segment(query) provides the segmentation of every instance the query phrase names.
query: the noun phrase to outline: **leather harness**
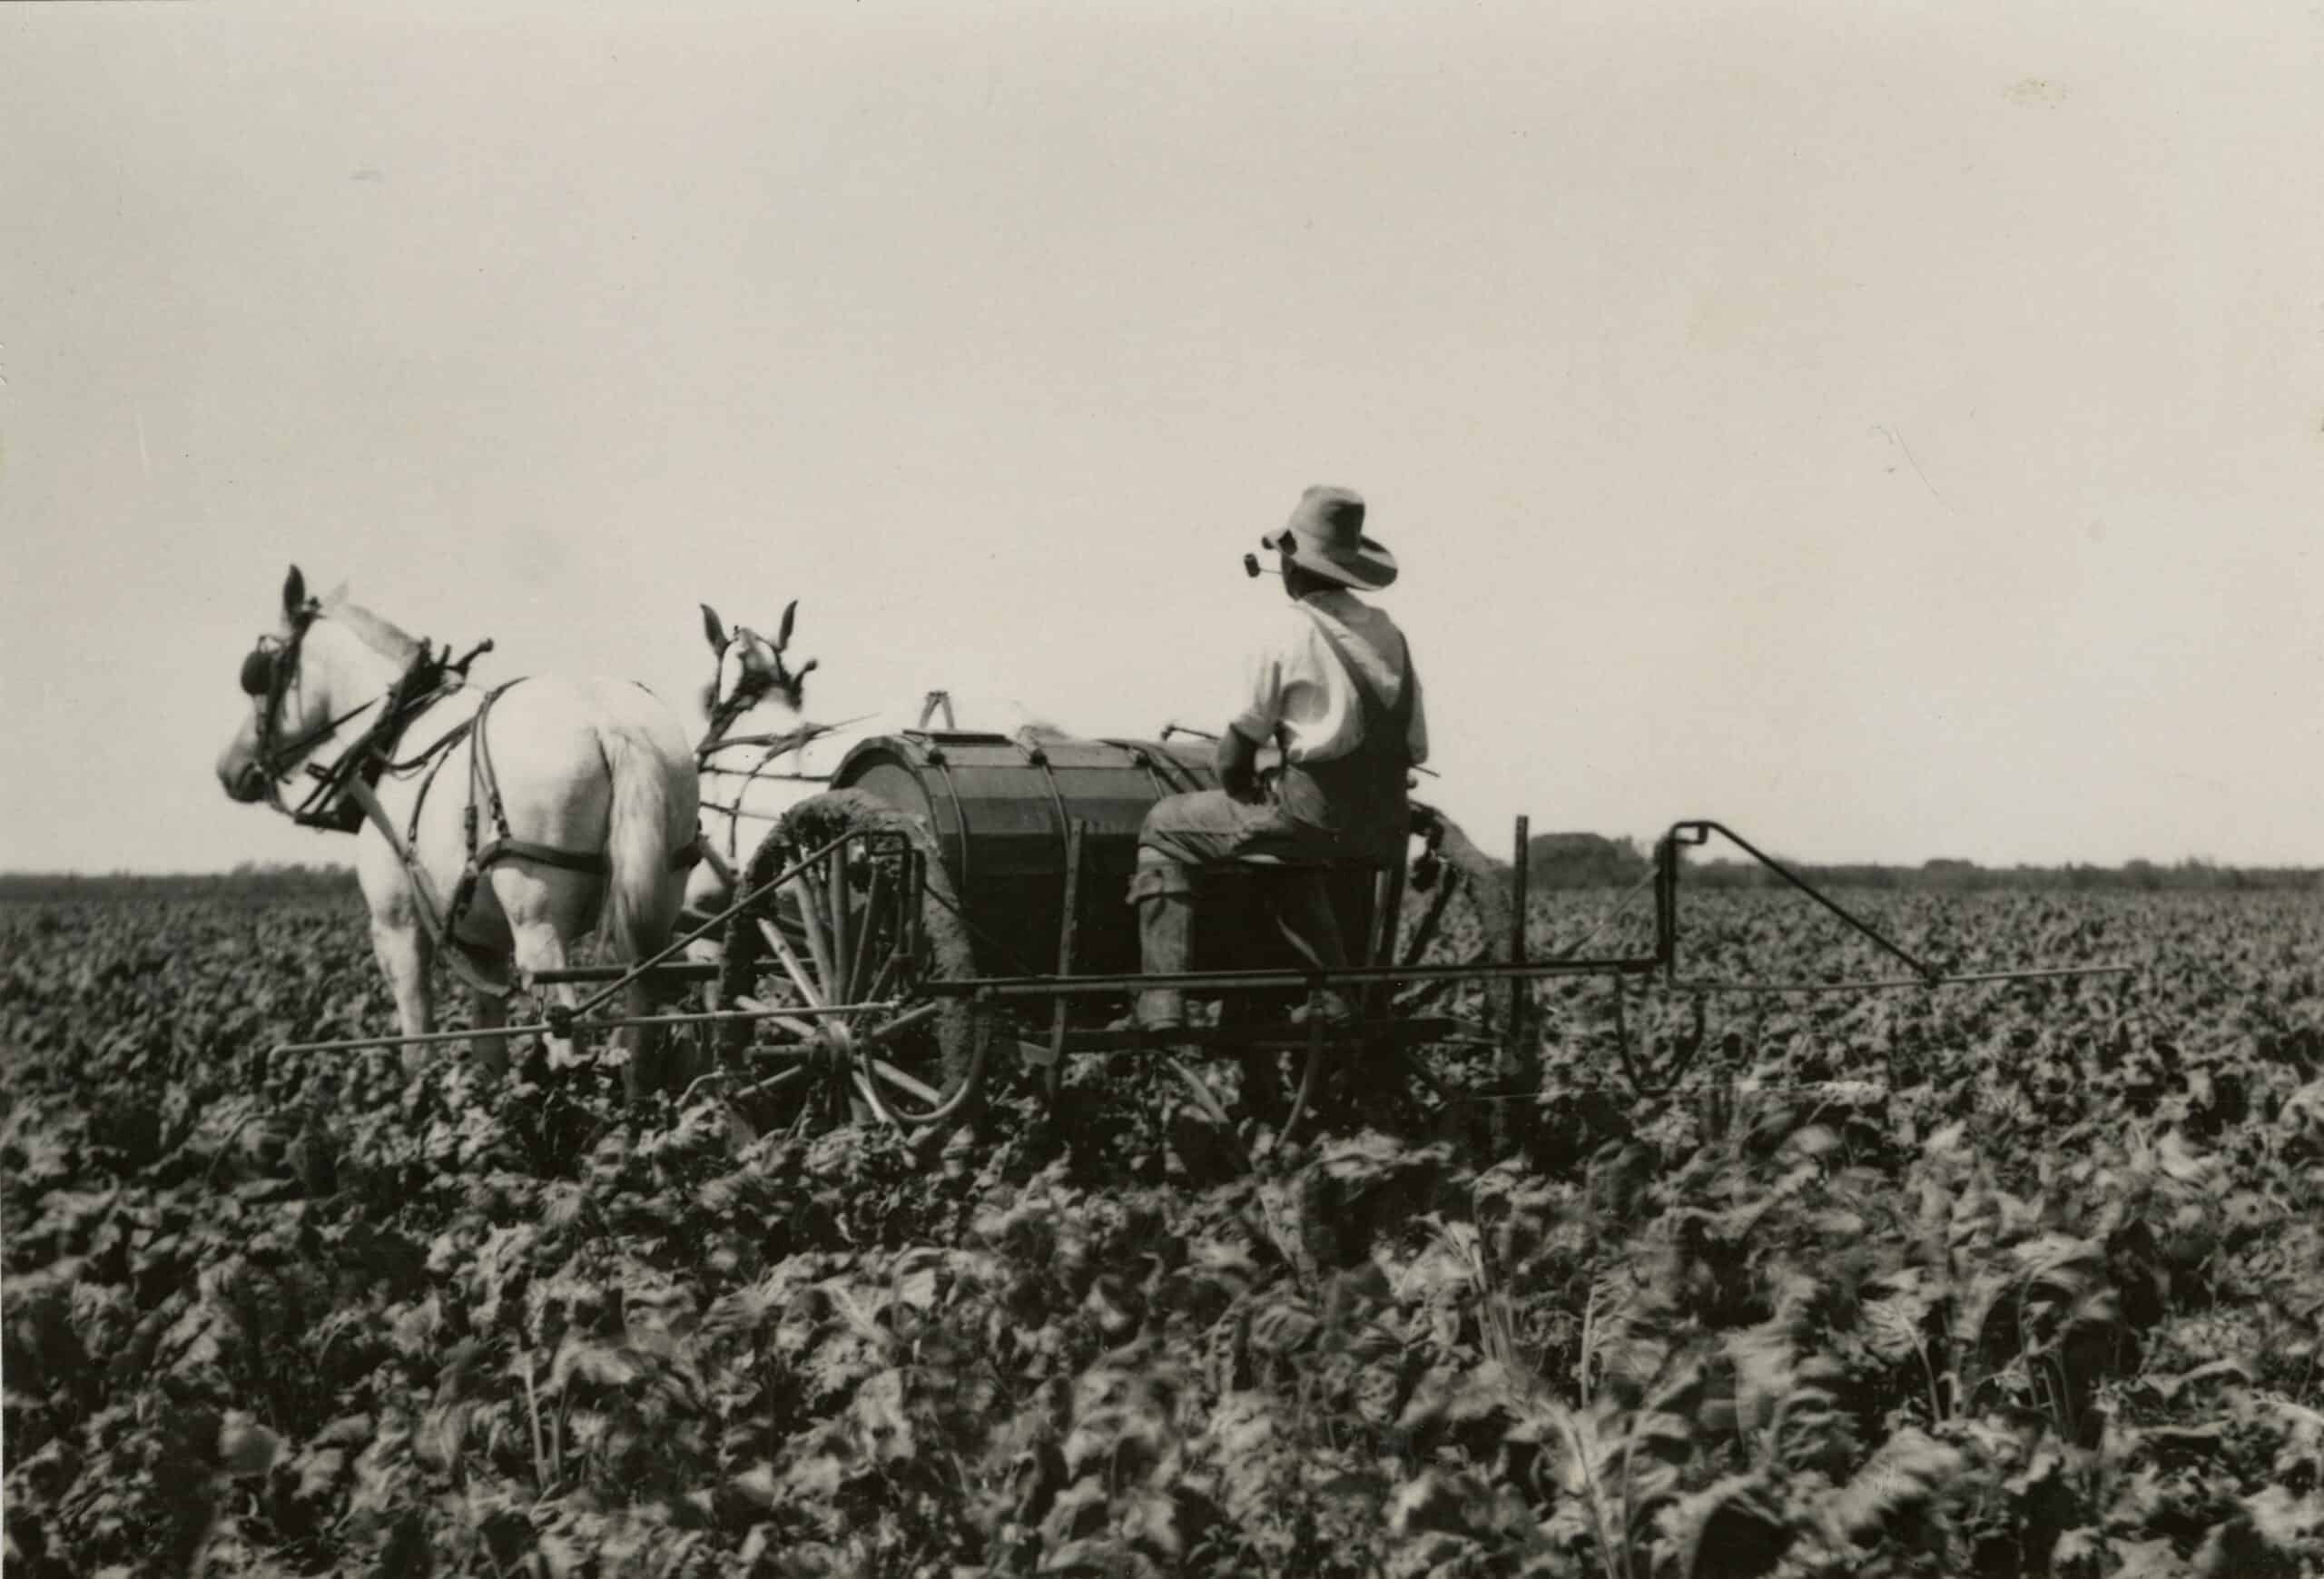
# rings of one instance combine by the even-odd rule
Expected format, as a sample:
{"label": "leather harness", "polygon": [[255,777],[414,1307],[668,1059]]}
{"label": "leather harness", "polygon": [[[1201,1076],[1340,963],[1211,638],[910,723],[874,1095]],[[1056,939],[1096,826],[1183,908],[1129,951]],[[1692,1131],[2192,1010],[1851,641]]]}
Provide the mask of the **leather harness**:
{"label": "leather harness", "polygon": [[[328,766],[306,765],[316,786],[295,809],[274,801],[300,824],[352,834],[368,818],[385,838],[408,874],[424,931],[470,989],[495,998],[507,998],[514,988],[485,978],[469,956],[479,949],[457,935],[484,875],[500,862],[517,860],[599,876],[610,875],[610,860],[603,851],[574,852],[516,837],[509,823],[491,758],[487,724],[493,705],[524,678],[507,680],[487,693],[474,714],[412,758],[395,762],[392,753],[411,723],[439,701],[465,687],[467,666],[491,645],[487,641],[456,665],[426,646],[383,698],[344,713],[287,745],[275,741],[276,723],[307,627],[320,615],[310,607],[282,648],[258,648],[244,666],[244,690],[257,695],[258,659],[264,656],[265,710],[261,722],[260,760],[273,784],[278,765],[305,751],[369,706],[381,705],[380,715],[356,742]],[[463,814],[466,861],[448,905],[439,905],[416,854],[420,819],[430,790],[457,746],[469,744],[468,803]],[[380,777],[422,768],[426,771],[401,833],[390,822],[375,791]],[[671,856],[674,870],[687,870],[705,854],[699,832]],[[480,842],[479,809],[489,814],[493,836]]]}

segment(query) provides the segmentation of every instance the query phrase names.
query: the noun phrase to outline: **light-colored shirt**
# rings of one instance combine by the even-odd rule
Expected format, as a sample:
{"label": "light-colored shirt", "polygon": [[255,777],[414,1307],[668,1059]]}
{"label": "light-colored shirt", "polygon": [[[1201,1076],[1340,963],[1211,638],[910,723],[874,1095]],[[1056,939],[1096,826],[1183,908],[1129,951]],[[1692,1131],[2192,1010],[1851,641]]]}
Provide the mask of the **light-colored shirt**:
{"label": "light-colored shirt", "polygon": [[1326,762],[1353,752],[1363,739],[1363,708],[1353,680],[1340,656],[1361,666],[1377,698],[1388,707],[1396,706],[1407,683],[1413,687],[1406,740],[1412,763],[1425,761],[1428,745],[1423,695],[1404,637],[1386,615],[1346,590],[1333,589],[1276,605],[1251,649],[1228,725],[1255,743],[1268,745],[1281,726],[1289,761]]}

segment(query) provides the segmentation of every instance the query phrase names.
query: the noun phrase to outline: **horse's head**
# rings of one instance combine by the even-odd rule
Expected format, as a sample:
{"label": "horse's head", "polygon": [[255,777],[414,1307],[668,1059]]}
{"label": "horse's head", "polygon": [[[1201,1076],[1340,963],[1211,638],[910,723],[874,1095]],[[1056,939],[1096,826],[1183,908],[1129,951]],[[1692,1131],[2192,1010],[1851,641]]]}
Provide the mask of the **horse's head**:
{"label": "horse's head", "polygon": [[784,608],[776,636],[772,641],[747,627],[736,626],[730,634],[710,606],[702,605],[705,639],[715,656],[718,666],[704,701],[716,733],[749,709],[772,700],[796,715],[803,712],[804,679],[818,665],[812,657],[794,670],[788,666],[784,657],[794,625],[796,600]]}
{"label": "horse's head", "polygon": [[248,708],[238,728],[218,758],[215,770],[228,795],[238,802],[280,801],[279,785],[345,718],[344,706],[373,699],[375,676],[341,673],[367,648],[332,639],[333,626],[325,623],[326,604],[309,597],[301,571],[293,565],[283,586],[280,625],[261,637],[241,665],[239,682]]}

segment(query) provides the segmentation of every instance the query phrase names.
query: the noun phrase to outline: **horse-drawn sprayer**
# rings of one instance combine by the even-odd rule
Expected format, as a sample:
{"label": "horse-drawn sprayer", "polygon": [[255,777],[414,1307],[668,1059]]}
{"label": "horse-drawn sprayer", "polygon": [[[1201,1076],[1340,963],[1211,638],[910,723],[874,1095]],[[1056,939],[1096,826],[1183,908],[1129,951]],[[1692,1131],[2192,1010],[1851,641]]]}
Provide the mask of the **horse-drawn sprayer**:
{"label": "horse-drawn sprayer", "polygon": [[[475,1041],[497,1065],[509,1035],[537,1034],[564,1050],[623,1034],[633,1095],[675,1075],[794,1133],[865,1120],[933,1138],[976,1114],[995,1069],[1013,1065],[1054,1116],[1071,1060],[1156,1059],[1215,1120],[1231,1120],[1205,1066],[1231,1065],[1233,1103],[1281,1140],[1312,1120],[1328,1087],[1340,1114],[1422,1118],[1524,1104],[1539,1090],[1541,986],[1553,978],[1605,977],[1618,983],[1614,1079],[1639,1097],[1679,1089],[1686,1057],[1646,1068],[1621,1029],[1620,983],[1645,978],[1695,1002],[1699,1051],[1703,1004],[1726,992],[1866,992],[2116,974],[2128,966],[2066,963],[1957,972],[1917,956],[1718,822],[1681,820],[1655,842],[1648,873],[1587,937],[1554,952],[1529,945],[1529,823],[1521,815],[1504,869],[1431,804],[1414,801],[1402,861],[1324,866],[1259,860],[1203,876],[1191,969],[1145,972],[1126,896],[1147,812],[1163,797],[1216,785],[1212,751],[1173,725],[1155,739],[1072,737],[1002,706],[960,719],[945,692],[906,714],[822,726],[799,716],[804,673],[787,662],[795,604],[771,640],[702,612],[718,668],[706,697],[711,724],[687,775],[664,707],[623,685],[566,687],[610,712],[585,725],[640,765],[595,784],[619,751],[550,765],[517,729],[516,682],[476,694],[464,670],[350,604],[310,601],[294,570],[281,637],[264,638],[243,676],[254,716],[220,769],[240,798],[271,796],[298,771],[316,785],[300,820],[365,834],[364,883],[382,963],[397,989],[402,1034],[287,1043],[292,1053]],[[1793,982],[1710,979],[1681,970],[1683,853],[1722,837],[1897,962],[1896,974]],[[1328,970],[1294,950],[1277,900],[1321,879],[1353,964]],[[637,844],[623,860],[635,889],[610,963],[571,961],[599,889],[625,869],[608,854],[625,816]],[[477,992],[474,1028],[441,1031],[429,1023],[425,975],[440,956]],[[1181,988],[1197,1012],[1165,1039],[1132,1025],[1131,995],[1159,985]],[[1620,911],[1651,892],[1650,947],[1585,953]],[[507,1024],[504,1002],[522,988],[547,1002],[538,1021]],[[511,828],[540,807],[570,849]]]}

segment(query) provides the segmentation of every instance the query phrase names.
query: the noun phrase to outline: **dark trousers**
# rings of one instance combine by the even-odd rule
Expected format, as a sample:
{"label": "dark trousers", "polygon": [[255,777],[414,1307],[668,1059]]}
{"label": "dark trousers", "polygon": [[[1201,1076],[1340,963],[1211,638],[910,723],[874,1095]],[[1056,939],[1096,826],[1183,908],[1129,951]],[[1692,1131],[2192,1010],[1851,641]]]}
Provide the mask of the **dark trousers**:
{"label": "dark trousers", "polygon": [[[1163,797],[1151,807],[1141,827],[1137,868],[1128,895],[1139,911],[1142,969],[1148,974],[1191,970],[1194,876],[1198,870],[1242,864],[1290,867],[1275,879],[1270,909],[1283,936],[1302,962],[1317,970],[1344,970],[1350,961],[1321,864],[1341,854],[1334,841],[1304,828],[1272,800],[1255,804],[1216,789]],[[1182,995],[1167,987],[1140,993],[1139,1020],[1151,1026],[1167,1027],[1183,1021]],[[1337,992],[1325,993],[1325,1011],[1338,1016],[1348,1010]]]}

